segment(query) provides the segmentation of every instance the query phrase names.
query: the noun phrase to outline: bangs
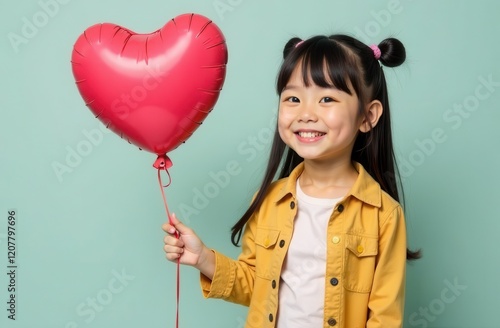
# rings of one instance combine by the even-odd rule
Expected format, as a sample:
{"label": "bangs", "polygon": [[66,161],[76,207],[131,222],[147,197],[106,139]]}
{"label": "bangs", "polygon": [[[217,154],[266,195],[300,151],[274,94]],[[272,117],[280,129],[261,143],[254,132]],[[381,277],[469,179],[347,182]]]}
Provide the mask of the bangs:
{"label": "bangs", "polygon": [[[277,85],[277,91],[279,95],[286,86],[294,70],[300,62],[302,66],[302,78],[305,86],[309,86],[313,84],[325,88],[335,88],[343,91],[352,96],[353,90],[359,98],[359,82],[356,77],[360,74],[356,70],[356,66],[355,57],[349,53],[347,49],[338,43],[324,36],[320,36],[305,41],[292,51],[285,59],[278,76]],[[348,88],[351,84],[352,89]]]}

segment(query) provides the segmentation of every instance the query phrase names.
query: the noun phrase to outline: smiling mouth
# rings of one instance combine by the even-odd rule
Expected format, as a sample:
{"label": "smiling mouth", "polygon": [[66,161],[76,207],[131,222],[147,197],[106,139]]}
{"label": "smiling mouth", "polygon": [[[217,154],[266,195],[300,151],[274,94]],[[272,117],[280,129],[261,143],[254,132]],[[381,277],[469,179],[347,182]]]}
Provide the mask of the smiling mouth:
{"label": "smiling mouth", "polygon": [[317,132],[306,132],[300,131],[295,133],[298,135],[302,138],[313,138],[320,137],[326,134],[327,133]]}

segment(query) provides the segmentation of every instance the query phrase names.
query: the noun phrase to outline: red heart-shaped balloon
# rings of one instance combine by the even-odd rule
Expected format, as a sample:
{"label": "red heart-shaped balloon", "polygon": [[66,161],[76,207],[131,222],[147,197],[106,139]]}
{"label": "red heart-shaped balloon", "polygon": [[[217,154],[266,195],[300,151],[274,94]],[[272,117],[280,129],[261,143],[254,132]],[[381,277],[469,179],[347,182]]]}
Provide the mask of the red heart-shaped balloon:
{"label": "red heart-shaped balloon", "polygon": [[150,34],[138,34],[119,26],[107,23],[91,26],[77,39],[72,54],[72,68],[78,89],[86,104],[94,114],[109,128],[123,138],[142,149],[162,155],[176,148],[191,136],[215,105],[224,82],[227,59],[227,50],[224,36],[218,27],[206,17],[196,14],[183,14],[171,20],[162,28]]}

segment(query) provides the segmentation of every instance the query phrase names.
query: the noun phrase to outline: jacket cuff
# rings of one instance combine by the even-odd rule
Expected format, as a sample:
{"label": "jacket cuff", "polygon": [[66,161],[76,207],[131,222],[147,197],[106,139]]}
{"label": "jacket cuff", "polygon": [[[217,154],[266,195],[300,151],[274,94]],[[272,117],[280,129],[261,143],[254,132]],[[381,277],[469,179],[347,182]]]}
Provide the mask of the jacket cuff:
{"label": "jacket cuff", "polygon": [[224,255],[212,250],[214,252],[216,261],[215,265],[215,269],[214,276],[212,280],[200,273],[200,283],[203,295],[206,298],[227,298],[230,294],[233,285],[235,280],[234,260],[229,258]]}

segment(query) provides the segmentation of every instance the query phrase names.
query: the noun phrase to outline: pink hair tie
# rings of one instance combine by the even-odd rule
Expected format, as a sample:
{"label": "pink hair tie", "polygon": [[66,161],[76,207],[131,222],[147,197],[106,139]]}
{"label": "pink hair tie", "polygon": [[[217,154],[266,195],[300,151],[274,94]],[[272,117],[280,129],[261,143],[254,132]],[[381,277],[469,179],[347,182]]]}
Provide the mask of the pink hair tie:
{"label": "pink hair tie", "polygon": [[375,59],[378,60],[379,60],[381,56],[381,52],[380,48],[376,45],[370,45],[370,47],[373,51]]}
{"label": "pink hair tie", "polygon": [[295,46],[295,48],[296,48],[304,42],[304,40],[302,40],[298,42]]}

